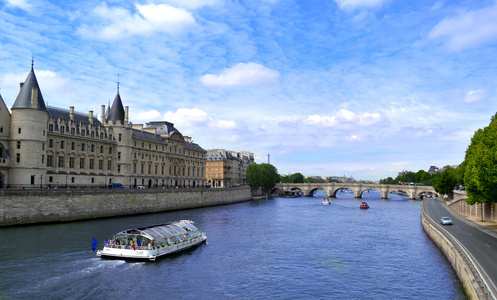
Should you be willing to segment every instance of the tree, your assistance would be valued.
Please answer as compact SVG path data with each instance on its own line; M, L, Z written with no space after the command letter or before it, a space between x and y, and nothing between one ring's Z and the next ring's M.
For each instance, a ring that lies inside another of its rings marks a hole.
M497 147L497 114L492 117L489 125L483 129L477 130L471 140L471 143L466 151L465 160L463 164L464 174L464 182L468 197L466 201L469 205L496 202L497 200ZM481 218L483 222L483 209L481 209Z
M447 194L450 200L453 198L453 192L455 187L458 182L457 173L456 169L451 168L447 168L444 172L436 174L433 178L433 187L438 193L443 194Z
M293 183L304 183L304 176L300 173L295 173L290 176L290 182Z
M267 194L275 185L280 179L279 175L276 168L272 165L263 163L259 164L254 163L249 165L246 172L247 180L251 188L252 192L256 192L258 189L262 187L262 191Z
M257 191L260 187L262 184L260 173L260 169L258 164L254 163L255 164L250 164L248 165L246 173L247 181L253 193Z

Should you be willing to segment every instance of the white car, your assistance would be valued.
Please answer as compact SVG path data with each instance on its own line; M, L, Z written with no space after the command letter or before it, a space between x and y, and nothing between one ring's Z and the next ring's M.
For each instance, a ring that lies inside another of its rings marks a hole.
M145 186L137 186L137 189L146 189Z
M448 217L442 217L441 222L442 225L452 225L452 220Z

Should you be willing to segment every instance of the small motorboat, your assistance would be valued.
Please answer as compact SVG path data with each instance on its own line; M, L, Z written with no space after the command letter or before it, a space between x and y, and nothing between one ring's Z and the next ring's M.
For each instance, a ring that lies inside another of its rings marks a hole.
M365 202L363 201L360 206L360 209L368 209L369 207L369 205Z
M327 198L323 198L322 203L324 205L329 205L330 203L329 199Z

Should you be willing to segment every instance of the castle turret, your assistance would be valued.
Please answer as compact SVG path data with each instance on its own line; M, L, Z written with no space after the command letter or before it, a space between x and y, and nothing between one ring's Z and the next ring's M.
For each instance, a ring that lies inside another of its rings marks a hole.
M9 182L15 185L32 186L42 184L42 179L46 172L45 166L46 162L46 149L48 112L39 86L34 72L33 65L25 81L21 86L20 91L12 108L11 125L10 132L11 166L9 172Z

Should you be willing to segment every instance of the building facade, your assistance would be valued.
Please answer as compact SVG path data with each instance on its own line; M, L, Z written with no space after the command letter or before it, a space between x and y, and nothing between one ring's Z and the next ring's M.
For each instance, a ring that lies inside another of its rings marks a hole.
M106 187L116 182L130 188L139 186L149 188L184 187L200 187L206 185L205 173L206 151L192 141L191 137L183 136L170 122L162 121L136 125L128 121L129 107L124 107L118 90L112 105L106 109L105 105L101 106L100 120L93 116L93 110L86 114L75 112L72 105L68 109L46 106L32 66L25 82L21 84L20 91L10 113L0 95L0 188L39 187L45 188L66 187Z
M254 162L254 154L247 151L240 151L240 152L221 149L216 149L207 151L206 176L207 185L214 187L223 187L242 186L247 184L246 175L246 170L248 165Z

